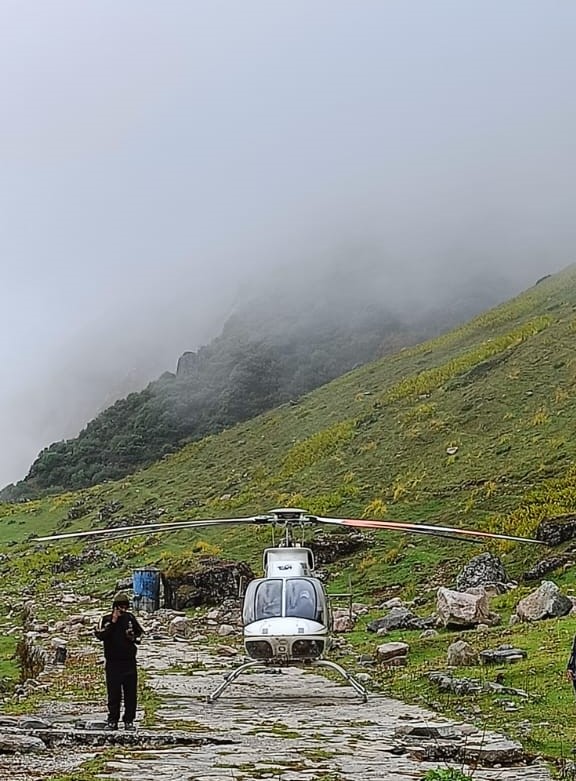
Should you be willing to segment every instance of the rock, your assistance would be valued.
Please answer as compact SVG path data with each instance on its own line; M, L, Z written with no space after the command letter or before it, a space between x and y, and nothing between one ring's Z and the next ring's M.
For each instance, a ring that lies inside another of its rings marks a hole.
M540 540L550 546L556 546L561 544L576 537L576 515L572 514L565 514L552 517L541 522L538 527L536 533L536 539Z
M83 729L89 731L99 731L107 729L107 722L102 720L87 720L83 722L79 721L74 723L74 727L78 729Z
M57 562L52 565L52 572L56 574L63 573L80 571L84 566L99 561L103 561L109 558L109 554L102 549L90 549L80 554L70 554L66 553L62 555Z
M462 640L458 640L450 645L447 650L447 664L450 666L473 666L478 664L478 654L470 644Z
M2 715L0 715L0 731L4 727L9 727L11 728L18 727L19 723L19 718Z
M332 612L333 626L333 631L336 633L340 633L352 631L357 621L357 614L347 609L341 608L337 608Z
M386 663L399 657L406 658L409 650L409 644L402 642L392 642L379 645L376 650L377 661Z
M26 730L49 729L52 725L48 722L44 720L36 718L22 718L19 723L19 727Z
M440 587L437 593L437 612L444 626L471 627L481 623L491 623L487 592L481 587L471 589L467 592L459 592Z
M481 733L475 742L471 737L462 745L458 743L447 744L441 741L431 742L423 746L409 747L408 753L410 757L419 761L434 762L440 762L457 761L463 763L493 767L516 765L521 762L524 757L524 753L520 744L503 738L487 740Z
M0 734L0 754L25 754L41 752L45 751L47 747L41 739L36 737L26 735L6 734Z
M68 617L66 621L67 625L71 626L79 624L80 625L86 625L91 623L91 619L89 616L82 614L76 614Z
M204 557L198 560L197 569L183 574L173 574L168 571L165 575L166 594L171 606L179 609L204 605L220 605L227 599L236 598L240 591L240 587L253 579L254 575L249 565L244 562L227 561L214 557Z
M419 617L406 608L393 608L388 614L382 618L374 620L367 625L368 632L378 632L383 629L386 631L391 631L397 629L411 629L422 630L430 627L435 619L423 619Z
M231 646L225 645L220 645L216 647L216 651L219 656L233 657L238 655L239 651L235 648Z
M439 632L437 630L431 629L427 629L421 633L420 638L421 640L426 641L432 640L439 636Z
M519 602L516 607L516 613L522 621L532 621L541 620L568 615L572 609L573 604L570 598L562 594L556 584L550 581L544 581L538 589L530 594Z
M339 616L333 618L333 623L332 628L333 632L338 633L344 633L349 632L353 630L356 622L355 618L351 617L348 614Z
M523 579L527 581L541 580L543 576L556 569L574 563L574 553L570 554L567 553L550 556L538 562L529 570L523 575Z
M444 693L451 692L460 695L475 694L483 690L483 685L481 681L475 679L463 678L455 678L451 675L444 672L433 672L428 674L428 677L431 682L437 685L439 691Z
M487 649L479 653L480 661L484 664L498 664L515 662L527 657L527 652L508 645L502 645L495 649Z
M405 608L405 603L398 597L390 599L383 603L379 606L381 609L390 610L394 608Z
M192 636L196 630L195 622L185 617L178 616L171 621L168 630L170 637L187 638Z
M24 679L24 686L30 688L39 684L33 679L44 671L48 660L46 651L34 642L33 633L27 633L26 636L19 641L16 648L16 654L20 668L22 679Z
M503 589L500 593L504 593L506 589L504 585L509 579L502 563L498 557L489 552L486 552L471 559L465 566L458 575L456 579L456 588L458 592L463 592L470 588L492 584L496 584Z
M396 728L394 732L394 737L406 736L437 740L440 739L453 739L459 736L454 724L439 723L439 724L418 722L403 725Z
M218 631L218 635L221 636L228 636L234 634L236 630L235 629L234 627L228 624L223 624L219 627Z
M321 533L316 536L310 541L309 546L313 552L317 568L334 562L344 557L366 548L370 540L370 536L362 532L354 530L343 533Z

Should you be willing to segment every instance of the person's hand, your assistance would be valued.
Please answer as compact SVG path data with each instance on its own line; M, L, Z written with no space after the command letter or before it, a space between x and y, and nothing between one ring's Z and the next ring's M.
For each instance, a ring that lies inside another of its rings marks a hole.
M114 607L112 613L112 615L111 619L112 623L116 623L122 612L118 607Z

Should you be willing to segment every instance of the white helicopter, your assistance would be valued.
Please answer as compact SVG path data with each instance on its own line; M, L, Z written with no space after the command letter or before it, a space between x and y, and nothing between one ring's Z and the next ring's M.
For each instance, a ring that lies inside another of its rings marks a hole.
M314 576L314 556L312 550L293 541L293 529L319 524L423 534L479 542L486 538L543 544L540 540L452 527L416 523L361 519L347 519L317 516L295 507L270 510L267 514L240 518L194 520L146 524L66 533L36 538L33 542L48 542L81 538L123 539L142 534L175 531L191 528L240 524L269 525L282 528L283 538L279 546L265 549L263 559L264 577L250 581L244 594L243 611L244 646L248 659L226 676L223 681L208 697L208 702L214 702L241 673L253 667L284 667L298 665L327 667L339 673L366 702L367 694L365 687L339 664L324 657L330 646L331 617L328 594L320 580Z

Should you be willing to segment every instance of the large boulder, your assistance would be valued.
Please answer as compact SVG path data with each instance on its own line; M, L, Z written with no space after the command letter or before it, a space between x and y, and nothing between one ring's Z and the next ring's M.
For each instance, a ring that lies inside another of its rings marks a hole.
M536 581L541 580L544 576L557 569L563 568L574 565L576 558L576 552L566 553L549 556L539 561L530 568L523 576L524 581Z
M407 655L409 651L409 644L402 642L390 642L379 645L376 650L376 656L378 661L386 665L393 666L405 666L407 659Z
M355 530L344 533L320 533L308 544L314 554L316 566L323 566L334 562L343 557L348 556L361 550L367 547L370 541L370 537L364 533Z
M501 587L502 592L505 590L504 586L509 579L502 563L498 557L489 552L486 552L472 558L465 566L458 575L456 579L456 588L458 592L463 592L470 588L495 584Z
M555 546L572 539L576 538L576 515L572 514L565 514L546 519L539 524L536 533L536 538L550 546Z
M461 666L473 666L478 664L478 655L474 648L468 643L462 640L458 640L451 644L447 650L447 664L454 667Z
M337 608L332 613L332 630L336 633L344 633L352 631L354 629L357 619L357 615L353 612L343 608Z
M573 607L573 603L571 599L561 593L557 585L550 581L543 581L539 588L517 603L516 612L520 620L529 622L564 616L571 612Z
M225 561L215 557L202 557L198 562L195 569L181 573L165 572L165 582L170 606L176 610L203 605L220 605L226 600L238 596L241 586L254 578L254 574L247 563L234 561Z
M424 619L411 612L408 608L395 607L386 616L374 620L367 625L367 630L371 632L381 632L392 631L397 629L414 630L421 630L429 628L435 624L435 618L430 618Z
M473 588L466 592L460 592L441 587L437 591L437 613L442 623L446 627L450 626L462 628L474 627L480 624L487 624L496 623L497 616L490 612L488 596L484 588Z

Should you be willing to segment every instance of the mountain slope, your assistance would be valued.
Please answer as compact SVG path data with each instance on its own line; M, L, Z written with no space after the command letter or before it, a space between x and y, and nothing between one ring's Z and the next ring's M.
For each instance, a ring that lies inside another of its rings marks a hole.
M42 492L74 489L121 477L151 463L191 441L222 430L301 395L366 362L443 331L496 301L503 294L490 276L482 279L450 280L443 293L430 294L433 300L424 305L414 291L406 290L404 303L390 300L389 284L378 267L357 265L332 276L318 273L306 288L299 278L278 280L268 293L248 299L234 316L228 319L221 335L196 353L185 353L180 359L176 374L166 373L140 393L132 393L100 414L74 439L54 443L38 456L24 480L0 493L4 500L30 498Z
M572 436L576 366L572 345L576 331L576 272L573 266L509 302L436 339L356 370L299 400L191 445L118 483L97 486L81 494L94 513L99 502L121 501L125 512L139 512L148 506L161 507L165 519L261 511L269 506L304 504L309 511L383 514L385 507L399 517L436 514L438 510L452 519L483 519L490 510L507 511L515 507L533 486L569 471L576 458L576 442ZM536 515L525 522L524 532L533 531ZM56 501L63 507L74 500L63 497ZM51 507L48 500L33 507Z

